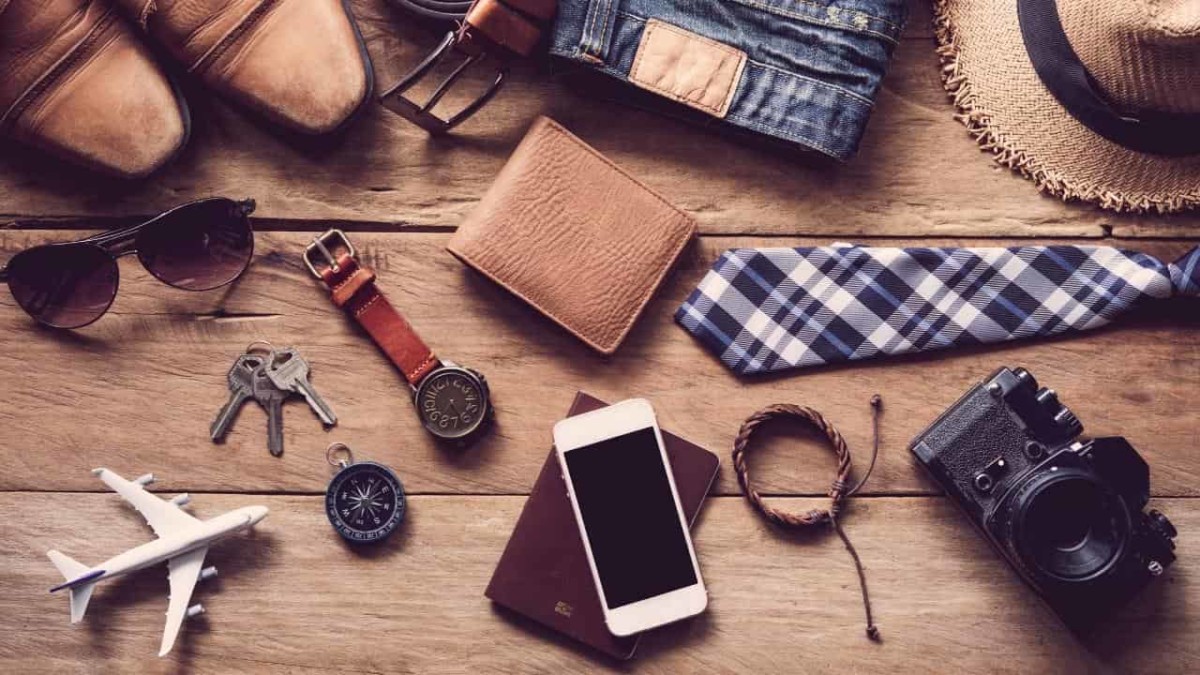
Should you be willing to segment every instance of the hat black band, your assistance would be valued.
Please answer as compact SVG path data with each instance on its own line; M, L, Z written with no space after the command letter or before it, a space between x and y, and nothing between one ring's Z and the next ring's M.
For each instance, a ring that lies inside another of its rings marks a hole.
M1190 155L1200 152L1200 115L1150 110L1119 110L1109 102L1071 46L1062 26L1055 0L1017 0L1018 16L1026 51L1041 81L1069 114L1098 135L1132 150L1153 154L1172 156Z

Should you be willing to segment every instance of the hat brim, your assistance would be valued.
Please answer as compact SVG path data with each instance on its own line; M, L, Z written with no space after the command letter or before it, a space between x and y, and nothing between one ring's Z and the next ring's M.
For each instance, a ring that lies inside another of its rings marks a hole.
M1045 88L1030 61L1023 42L1015 0L934 0L934 23L944 85L958 110L957 116L984 150L992 152L995 160L1032 180L1041 191L1066 200L1082 200L1116 211L1167 213L1200 207L1200 156L1166 157L1129 150L1094 133L1071 116Z

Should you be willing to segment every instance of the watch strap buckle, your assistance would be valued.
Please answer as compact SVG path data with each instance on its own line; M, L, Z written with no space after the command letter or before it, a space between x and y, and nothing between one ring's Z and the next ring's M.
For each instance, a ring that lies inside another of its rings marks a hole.
M340 266L333 252L337 247L337 243L341 244L340 248L344 248L350 258L356 258L356 249L342 230L334 228L329 230L315 238L305 249L303 259L307 267L314 277L324 280L322 274L318 269L314 260L314 253L319 254L325 265L335 273L340 272Z

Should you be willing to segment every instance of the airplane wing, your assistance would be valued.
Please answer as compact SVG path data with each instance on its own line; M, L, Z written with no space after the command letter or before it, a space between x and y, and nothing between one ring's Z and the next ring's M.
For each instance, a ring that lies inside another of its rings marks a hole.
M187 612L192 594L202 569L204 559L207 552L207 547L202 547L171 559L168 563L170 592L168 611L159 656L163 656L171 650L180 630L183 621L187 616Z
M182 510L182 508L149 492L139 483L127 480L114 472L101 468L92 472L133 506L141 513L157 536L161 537L165 534L195 525L201 521Z

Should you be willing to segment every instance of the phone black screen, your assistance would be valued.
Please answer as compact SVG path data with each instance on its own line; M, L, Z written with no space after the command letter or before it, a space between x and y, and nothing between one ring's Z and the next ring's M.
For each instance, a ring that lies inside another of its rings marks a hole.
M697 580L664 464L653 429L645 428L564 453L566 463L609 610L695 584Z

